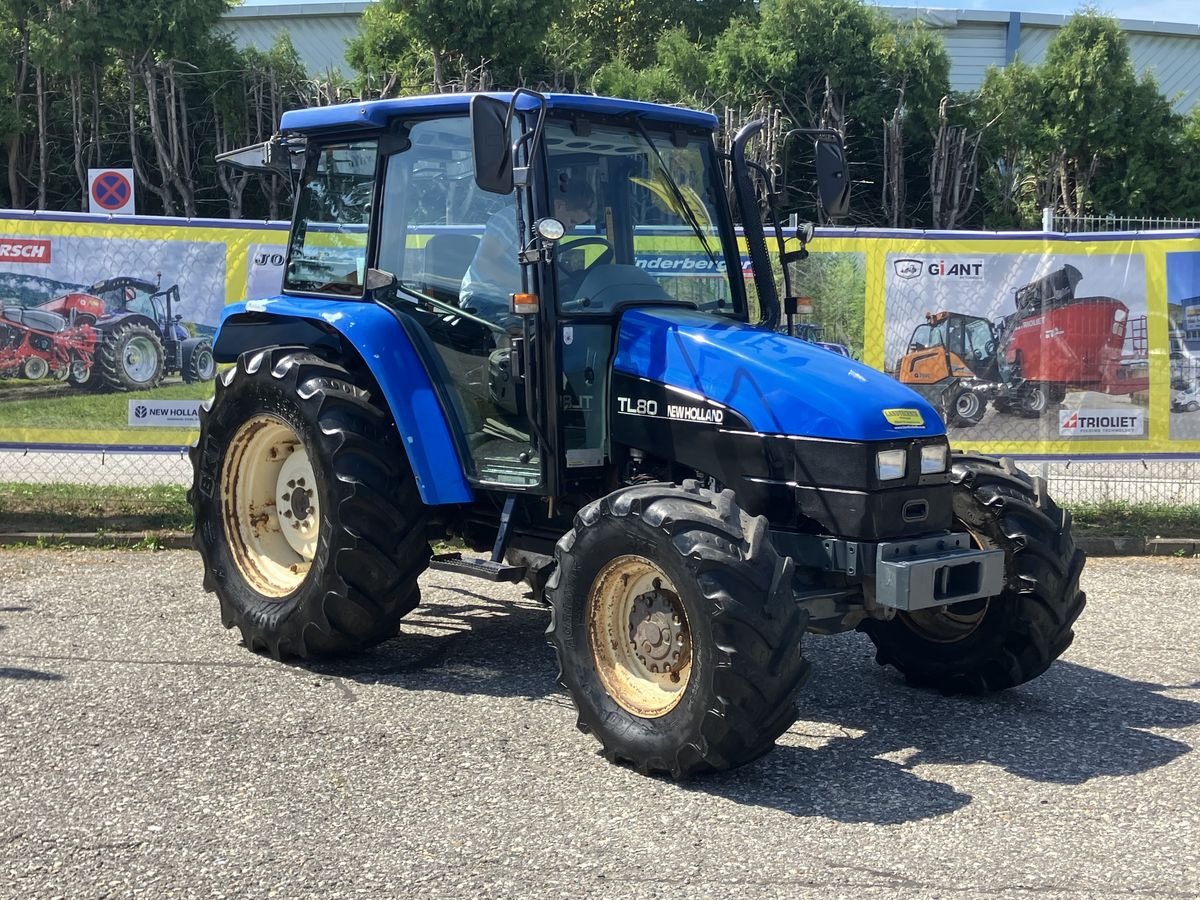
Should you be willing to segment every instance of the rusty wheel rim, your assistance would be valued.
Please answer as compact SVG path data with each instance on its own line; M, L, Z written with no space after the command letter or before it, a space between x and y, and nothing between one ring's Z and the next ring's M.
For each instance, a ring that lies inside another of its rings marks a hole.
M315 555L322 521L315 472L301 439L292 427L274 415L258 415L241 424L227 448L221 472L221 495L223 524L235 566L248 584L260 594L276 600L288 596L303 583Z
M611 560L596 577L589 592L587 607L589 642L596 671L608 695L626 711L643 718L656 718L667 714L679 704L689 683L692 667L691 635L684 607L673 584L657 565L642 556L626 555Z

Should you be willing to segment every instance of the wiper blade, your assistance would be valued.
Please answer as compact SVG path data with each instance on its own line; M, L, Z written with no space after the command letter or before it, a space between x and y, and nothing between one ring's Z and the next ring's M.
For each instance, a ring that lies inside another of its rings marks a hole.
M692 209L685 199L679 186L670 172L657 147L641 120L634 120L643 138L651 150L667 185L679 207L681 215L700 240L703 248L710 261L714 266L718 266L718 261Z

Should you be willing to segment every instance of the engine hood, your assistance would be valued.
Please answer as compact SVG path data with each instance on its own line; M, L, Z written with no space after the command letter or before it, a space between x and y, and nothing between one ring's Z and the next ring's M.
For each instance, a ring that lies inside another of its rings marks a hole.
M924 398L881 372L800 339L686 309L659 307L630 309L621 316L614 370L695 393L739 413L756 431L766 434L858 441L888 440L945 434L940 416Z

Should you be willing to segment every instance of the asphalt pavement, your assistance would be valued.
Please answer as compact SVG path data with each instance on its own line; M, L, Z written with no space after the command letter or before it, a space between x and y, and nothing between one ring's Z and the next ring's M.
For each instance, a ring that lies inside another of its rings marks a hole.
M875 666L869 642L859 635L807 639L815 674L803 697L801 719L767 758L737 771L684 784L638 776L597 756L592 738L579 733L543 634L548 614L514 589L432 572L424 580L424 601L398 638L339 664L289 665L252 655L219 623L214 599L201 590L199 560L191 552L0 551L0 897L615 897L1191 897L1200 895L1200 669L1195 616L1200 560L1104 558L1089 561L1084 580L1090 598L1067 656L1037 681L1001 695L967 700L907 688L895 672Z

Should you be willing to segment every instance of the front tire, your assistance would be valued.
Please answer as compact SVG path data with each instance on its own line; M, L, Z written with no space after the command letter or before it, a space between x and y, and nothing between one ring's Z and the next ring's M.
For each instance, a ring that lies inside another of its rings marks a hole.
M799 646L809 616L792 599L793 561L777 554L767 538L767 520L740 511L730 490L717 494L686 481L683 485L653 484L623 488L583 508L555 549L556 566L546 589L553 613L548 632L560 665L560 682L577 706L579 730L595 735L607 759L631 764L642 773L665 772L676 778L736 767L765 754L797 717L795 699L810 670Z
M216 381L216 396L200 408L200 438L191 452L195 479L189 495L196 521L194 543L204 562L204 588L217 594L225 627L239 627L247 647L276 657L314 658L362 650L396 634L401 617L416 607L419 597L418 576L426 567L430 553L425 534L426 513L401 441L389 414L346 369L296 348L273 348L246 353Z
M977 393L962 387L958 387L946 393L946 408L944 417L947 425L951 427L972 427L978 424L984 417L987 407L986 401Z
M186 383L192 383L210 381L216 376L216 365L211 344L207 339L199 338L194 338L182 342L182 380Z
M1045 492L1044 483L1020 472L1010 461L955 454L952 469L956 528L970 532L979 546L1005 550L1005 586L1000 596L910 613L899 612L889 621L867 619L859 626L876 645L878 664L896 666L913 686L934 688L950 693L977 694L1011 688L1039 676L1069 647L1074 637L1072 626L1085 604L1085 594L1078 588L1085 555L1074 547L1068 512L1059 508Z

